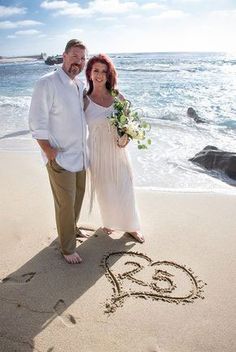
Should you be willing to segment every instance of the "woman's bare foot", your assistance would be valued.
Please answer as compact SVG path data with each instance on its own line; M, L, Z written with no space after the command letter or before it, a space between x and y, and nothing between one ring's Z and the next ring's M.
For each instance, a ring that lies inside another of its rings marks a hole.
M76 252L73 253L69 255L68 255L63 254L63 256L65 259L67 263L72 264L77 264L82 262L82 260L78 253Z
M130 235L140 243L144 243L145 241L145 239L143 235L137 232L128 232L129 236Z
M103 232L104 232L108 235L109 235L114 231L112 229L105 227L102 228Z

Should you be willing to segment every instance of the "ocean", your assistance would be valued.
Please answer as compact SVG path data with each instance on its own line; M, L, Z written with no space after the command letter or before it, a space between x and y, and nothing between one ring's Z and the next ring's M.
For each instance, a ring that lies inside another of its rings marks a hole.
M134 142L130 142L128 148L130 152L133 166L135 187L172 191L211 192L236 193L236 182L215 172L207 172L187 160L192 157L206 146L211 145L230 152L236 152L236 56L223 53L130 53L128 54L114 54L110 55L117 68L119 81L119 88L125 97L132 102L132 107L142 114L152 127L149 135L152 140L152 145L146 150L139 150ZM31 152L38 152L38 147L31 137L28 130L28 113L33 86L40 76L56 68L53 66L48 66L42 61L1 63L0 65L0 150ZM198 124L187 116L186 112L189 106L194 108L198 114L206 123ZM85 79L83 73L80 79Z

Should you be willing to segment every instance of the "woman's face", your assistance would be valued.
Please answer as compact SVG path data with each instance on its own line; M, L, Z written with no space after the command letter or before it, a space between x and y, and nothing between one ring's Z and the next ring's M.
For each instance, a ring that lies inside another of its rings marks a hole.
M94 88L96 86L100 87L105 85L107 81L107 76L108 70L107 65L99 62L95 63L94 64L91 71L90 78L92 80Z

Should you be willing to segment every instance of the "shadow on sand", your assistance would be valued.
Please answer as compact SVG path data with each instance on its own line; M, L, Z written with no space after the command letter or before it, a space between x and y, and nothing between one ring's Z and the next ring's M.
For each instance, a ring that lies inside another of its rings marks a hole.
M68 265L60 254L56 240L52 242L49 246L41 251L16 271L1 280L0 287L0 299L1 303L0 307L0 341L1 351L8 352L16 351L18 352L39 351L34 346L34 338L48 326L53 320L59 316L66 320L65 325L76 324L76 317L69 314L63 314L64 311L77 300L104 275L104 270L100 265L101 261L105 254L115 251L128 251L135 245L125 233L121 238L114 239L103 233L99 228L94 234L80 244L79 249L79 253L83 259L83 263L76 265ZM45 352L54 351L54 347L48 346Z
M0 140L8 138L17 137L17 136L26 135L30 133L30 131L28 130L22 130L20 131L11 133L4 135L1 137L0 136Z

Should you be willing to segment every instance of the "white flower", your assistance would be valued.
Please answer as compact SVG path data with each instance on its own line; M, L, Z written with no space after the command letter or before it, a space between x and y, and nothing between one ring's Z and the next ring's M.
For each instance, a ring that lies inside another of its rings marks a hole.
M134 139L138 141L138 149L146 149L148 145L152 144L149 138L145 144L146 132L150 131L150 125L146 121L142 120L140 116L137 111L132 111L130 102L126 100L122 101L116 97L114 101L114 107L115 111L108 117L111 124L116 127L118 135L121 137L125 134L131 139Z

